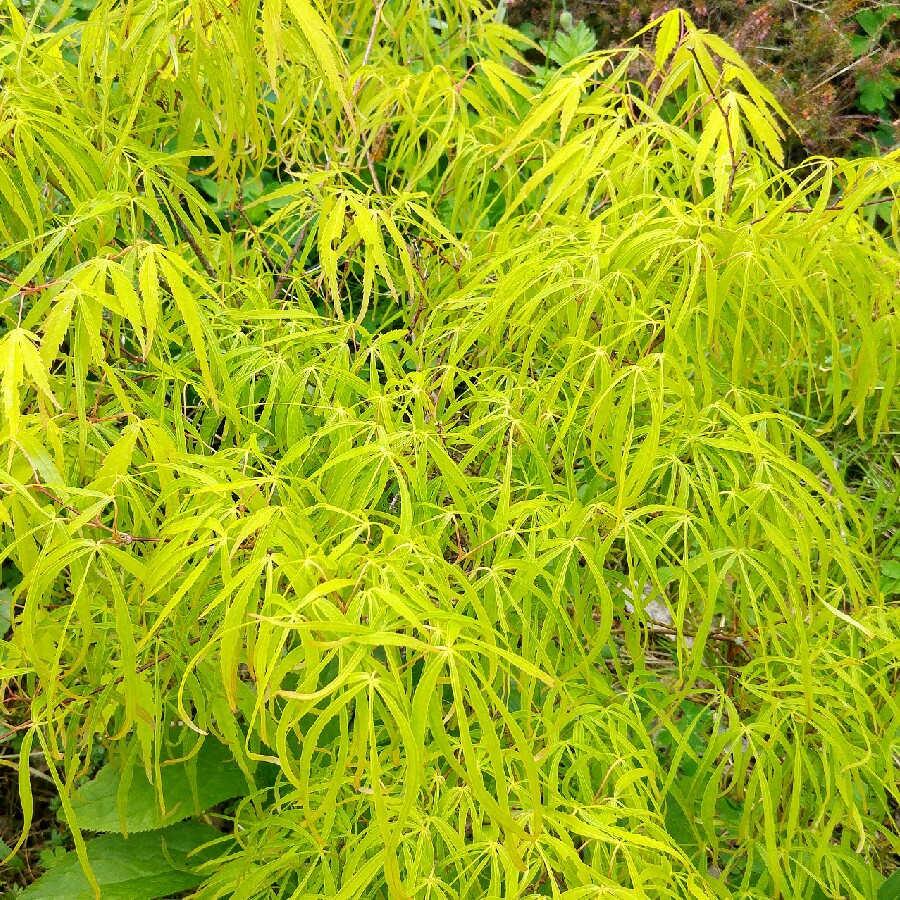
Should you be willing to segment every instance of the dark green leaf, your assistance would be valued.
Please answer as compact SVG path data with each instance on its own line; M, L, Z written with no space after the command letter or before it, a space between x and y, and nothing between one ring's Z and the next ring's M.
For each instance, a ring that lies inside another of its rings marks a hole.
M153 830L185 819L226 800L247 794L250 789L243 773L226 746L212 739L206 739L194 760L161 765L163 795L166 813L161 810L156 789L148 780L142 767L136 765L132 773L127 795L126 825L128 833ZM117 794L121 780L120 771L107 764L93 780L79 789L71 805L80 828L97 832L121 832L120 812L117 806ZM262 767L266 777L271 777L272 765Z
M152 900L195 887L203 880L195 869L203 862L213 859L221 852L221 848L209 848L189 856L197 847L222 838L222 833L207 825L196 822L184 822L159 831L133 835L127 839L119 835L103 835L87 842L88 857L102 893L102 900ZM94 895L75 853L69 852L21 895L22 900L94 900Z
M900 869L897 869L887 878L882 882L878 889L877 900L900 900Z

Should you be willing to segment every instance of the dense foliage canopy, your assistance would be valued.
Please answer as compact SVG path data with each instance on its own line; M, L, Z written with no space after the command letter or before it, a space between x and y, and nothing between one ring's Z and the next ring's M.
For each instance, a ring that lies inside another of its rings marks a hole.
M18 769L25 841L33 818L32 771L53 779L75 846L25 897L155 897L194 886L201 898L818 898L873 898L898 859L900 609L878 567L897 549L895 490L856 491L836 449L849 439L890 470L898 425L900 156L850 161L815 158L788 172L781 161L782 117L775 101L724 42L672 11L631 50L588 54L561 68L532 71L502 13L473 1L103 0L87 14L6 11L0 47L0 377L0 470L2 762ZM149 866L142 885L110 886L124 859Z

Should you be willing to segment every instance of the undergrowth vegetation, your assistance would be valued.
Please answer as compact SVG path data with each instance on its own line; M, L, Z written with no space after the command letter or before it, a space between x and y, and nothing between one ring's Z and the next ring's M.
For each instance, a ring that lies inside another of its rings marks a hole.
M726 43L671 11L633 49L593 53L538 75L523 62L524 39L476 1L104 0L83 21L28 17L7 5L0 48L0 330L0 551L3 561L0 762L18 777L21 835L6 835L10 861L26 844L34 816L33 782L51 780L72 845L23 896L153 898L192 888L200 898L867 898L892 896L898 852L900 573L897 550L898 311L900 154L852 161L818 158L784 169L780 107Z
M622 46L649 22L677 4L685 10L699 26L724 38L739 52L758 78L772 91L797 129L785 135L787 157L796 161L808 155L871 155L896 147L900 136L900 106L895 98L900 87L900 5L889 0L732 0L683 0L678 4L663 0L508 0L506 21L532 35L552 36L553 55L563 55L573 39L567 21L575 21L579 44L589 40L601 47Z

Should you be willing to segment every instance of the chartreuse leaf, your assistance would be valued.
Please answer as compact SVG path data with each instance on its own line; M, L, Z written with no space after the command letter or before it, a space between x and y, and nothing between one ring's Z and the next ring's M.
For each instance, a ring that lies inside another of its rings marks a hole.
M0 383L0 757L17 771L25 841L36 816L33 779L49 772L83 864L103 898L192 892L208 900L281 898L686 897L875 898L883 876L872 865L896 847L897 540L900 347L899 158L782 162L782 110L737 53L674 9L649 27L657 42L590 54L591 31L568 21L545 52L566 68L536 71L517 34L476 0L237 0L76 3L10 5L0 37ZM231 844L200 877L185 854L211 834L196 819L225 800ZM89 886L69 856L32 888L34 897L79 898Z
M222 852L222 846L203 847L222 840L222 833L207 825L197 822L183 822L155 831L132 835L129 839L119 835L104 835L86 842L87 851L103 900L154 900L196 887L204 880L197 868L215 858ZM46 873L20 895L25 900L95 900L95 895L83 873L75 853L67 853Z
M11 330L0 339L0 390L2 390L2 404L3 420L14 435L18 430L21 387L31 384L44 396L58 406L57 402L50 387L46 367L35 344L37 336L21 328L16 328Z

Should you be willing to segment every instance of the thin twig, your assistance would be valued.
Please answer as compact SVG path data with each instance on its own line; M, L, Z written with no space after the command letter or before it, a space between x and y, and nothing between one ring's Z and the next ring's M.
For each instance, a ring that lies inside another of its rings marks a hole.
M790 0L792 7L799 7L823 16L830 18L825 10L819 9L798 0ZM796 19L796 10L794 10L794 15Z
M856 209L878 205L889 202L893 202L895 198L891 195L869 200L859 204ZM808 214L815 211L815 207L792 206L785 211L788 213L797 213ZM841 211L847 208L842 201L838 201L823 208L823 211ZM772 214L769 213L751 220L749 224L754 225L764 220Z
M438 416L438 407L440 402L447 373L444 373L437 391L432 391L432 400L434 412L434 421L439 436L443 443L443 430L441 422ZM449 349L449 344L443 350L434 369L440 369L443 365Z
M665 340L666 334L666 330L665 325L662 325L656 333L642 356L646 357L653 353L660 344Z
M170 206L171 212L182 235L191 247L208 276L216 281L220 280L217 272L207 257L188 227L185 221L178 212L177 203L172 203Z
M411 260L413 266L419 276L422 289L418 293L416 305L407 331L406 338L408 343L413 343L414 331L424 306L424 298L426 283L426 276L422 269L420 262L420 258L417 247L413 243L416 258Z
M847 73L857 66L871 58L877 54L881 48L877 47L867 54L856 59L835 72L830 74L820 81L811 87L801 92L800 97L805 96L817 90L837 78Z
M465 84L475 70L477 63L473 62L469 67L460 81L456 84L454 88L457 94L460 94Z
M299 252L305 241L311 220L307 220L301 229L292 247L292 249L277 278L271 297L272 300L277 300L281 294L283 286L287 279L290 270Z
M82 511L64 501L40 484L30 484L25 486L29 489L35 490L48 497L56 504L78 515L82 515ZM114 529L95 518L88 523L89 525L112 533Z
M17 280L0 274L0 281L8 285L17 287L19 295L28 295L38 293L58 284L61 283L62 279L53 279L37 285L21 286L20 287Z
M429 238L425 236L416 236L416 240L420 241L428 245L439 258L439 259L455 271L457 286L462 287L459 274L460 270L460 264L451 260L445 255L437 244Z
M691 47L689 51L693 57L702 78L708 89L713 100L722 116L731 162L731 172L723 207L725 214L729 214L732 197L732 193L735 176L740 163L737 157L730 126L730 122L716 90L709 80L698 58L695 50ZM743 160L744 153L741 157Z
M97 528L108 532L113 535L114 543L128 545L134 543L159 543L163 539L155 537L142 537L119 531L114 527L108 526L96 517L85 524L91 527ZM26 485L26 488L35 490L45 495L58 505L79 516L83 515L82 511L64 501L42 485L34 483Z
M741 636L721 631L710 631L706 636L706 640L709 640L731 644L749 656L752 656L746 646L749 642ZM651 620L641 624L650 632L670 636L677 636L679 633L677 628ZM683 629L680 634L685 638L696 640L701 637L700 633Z
M363 59L361 68L365 68L368 64L374 44L377 29L383 8L386 0L377 0L375 7L375 13ZM354 100L362 86L363 78L361 72L354 85L352 93Z
M702 103L692 112L676 126L680 129L684 129L695 117L703 111L710 102L714 102L712 98L708 98Z
M247 215L242 205L239 210L241 216L246 222L259 248L264 260L270 269L274 269L275 265L268 252L263 241L261 239L255 226Z
M371 152L366 151L366 155L367 165L373 181L373 185L378 195L382 195L383 193L380 183L375 170L373 158Z

